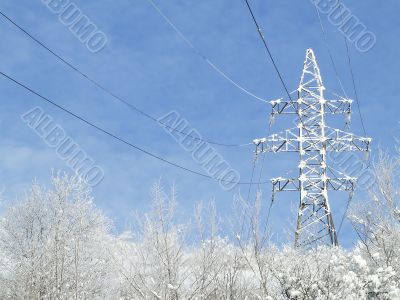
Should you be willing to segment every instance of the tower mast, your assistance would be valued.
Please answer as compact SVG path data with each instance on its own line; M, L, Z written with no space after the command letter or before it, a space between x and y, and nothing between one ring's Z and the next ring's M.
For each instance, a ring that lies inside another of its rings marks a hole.
M326 100L324 94L325 89L315 57L312 49L308 49L306 55L304 66L299 86L297 90L297 101L279 99L270 102L272 108L271 117L282 114L291 114L297 116L296 127L268 137L254 140L256 147L256 154L268 152L297 152L299 156L299 177L294 179L278 178L271 179L274 193L284 191L299 191L299 200L295 236L295 246L310 247L317 244L339 245L328 197L328 190L354 192L356 178L347 176L337 177L334 170L328 166L328 157L330 152L357 151L368 151L371 139L362 137L326 126L325 118L326 114L344 114L350 117L352 99Z

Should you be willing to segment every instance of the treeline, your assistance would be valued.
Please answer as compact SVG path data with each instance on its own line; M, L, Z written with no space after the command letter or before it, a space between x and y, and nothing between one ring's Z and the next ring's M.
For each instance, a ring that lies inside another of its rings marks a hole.
M90 189L84 181L77 177L57 174L53 179L49 190L35 182L23 199L5 208L0 223L0 299L160 299L164 300L215 299L400 299L400 212L398 178L399 160L382 154L375 168L377 182L368 199L364 199L361 205L354 205L349 217L359 237L359 243L350 252L340 248L322 247L306 251L287 247L279 248L269 243L267 229L260 222L260 197L251 204L237 196L231 224L232 238L221 238L217 213L212 204L197 206L190 224L177 223L174 214L176 202L174 190L167 194L159 184L154 185L152 210L136 218L134 228L118 236L112 234L112 223L94 206Z

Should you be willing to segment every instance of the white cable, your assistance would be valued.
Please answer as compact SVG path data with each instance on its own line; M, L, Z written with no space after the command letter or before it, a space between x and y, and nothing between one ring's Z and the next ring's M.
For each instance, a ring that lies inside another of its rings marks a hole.
M199 56L213 69L224 78L240 90L253 98L265 103L267 101L249 91L235 81L225 73L217 66L199 51L189 40L174 24L162 11L152 0L147 0L158 13L171 27L182 39L195 53Z

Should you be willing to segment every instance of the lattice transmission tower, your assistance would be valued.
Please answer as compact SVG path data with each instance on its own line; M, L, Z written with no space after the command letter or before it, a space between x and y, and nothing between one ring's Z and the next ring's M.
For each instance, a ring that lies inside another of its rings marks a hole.
M271 118L281 114L288 114L296 116L296 127L261 139L254 140L256 147L256 154L268 152L299 152L299 177L294 179L280 178L271 179L274 198L275 192L288 191L298 191L300 196L295 235L295 246L311 247L319 244L338 245L338 240L328 199L328 190L354 192L356 178L343 175L337 177L338 173L328 166L329 153L348 151L369 151L371 139L359 136L326 126L325 121L326 114L345 114L347 124L350 117L352 100L343 98L335 100L326 100L324 96L324 87L316 60L312 49L308 49L300 82L297 92L297 100L287 100L281 99L269 102L272 106Z

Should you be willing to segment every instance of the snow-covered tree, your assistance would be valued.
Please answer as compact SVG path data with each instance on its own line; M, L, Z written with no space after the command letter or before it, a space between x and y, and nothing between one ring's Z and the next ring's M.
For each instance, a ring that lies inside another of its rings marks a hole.
M377 177L377 186L371 192L371 200L353 208L351 219L360 237L360 243L353 249L346 250L339 247L322 247L306 250L287 246L277 247L269 241L267 224L261 224L261 193L253 203L236 196L232 219L226 223L218 217L215 205L197 205L193 218L186 222L179 222L175 215L177 204L175 189L167 194L158 182L152 189L152 208L149 212L138 215L134 227L116 237L110 233L111 222L95 207L87 184L78 177L62 175L54 176L51 189L47 189L35 183L23 199L9 206L0 220L0 299L50 299L191 300L228 300L240 299L253 300L289 299L293 300L324 299L400 299L400 231L398 178L397 174L400 162L383 153L375 166ZM222 236L222 225L232 229L231 234Z
M98 299L103 298L108 294L109 290L106 283L110 277L110 258L108 252L109 243L111 238L109 234L110 222L93 205L89 187L81 178L58 174L52 178L52 189L48 190L35 183L23 199L13 206L8 208L0 223L0 252L2 257L0 279L0 299Z
M175 193L173 190L170 196L165 193L160 184L155 184L152 190L153 204L153 210L142 218L138 218L137 222L136 231L131 239L119 242L119 246L116 248L114 257L120 266L121 276L123 278L122 287L122 296L126 299L163 299L174 300L183 299L184 291L184 281L185 277L184 270L185 261L184 257L185 227L174 223L175 199Z
M351 215L351 220L356 231L359 237L359 244L358 248L370 267L380 272L385 271L391 272L393 277L396 282L400 282L400 188L399 184L400 176L400 154L398 151L396 155L390 155L386 152L381 151L377 160L374 164L374 169L376 177L376 184L370 191L370 197L361 203L354 206Z

